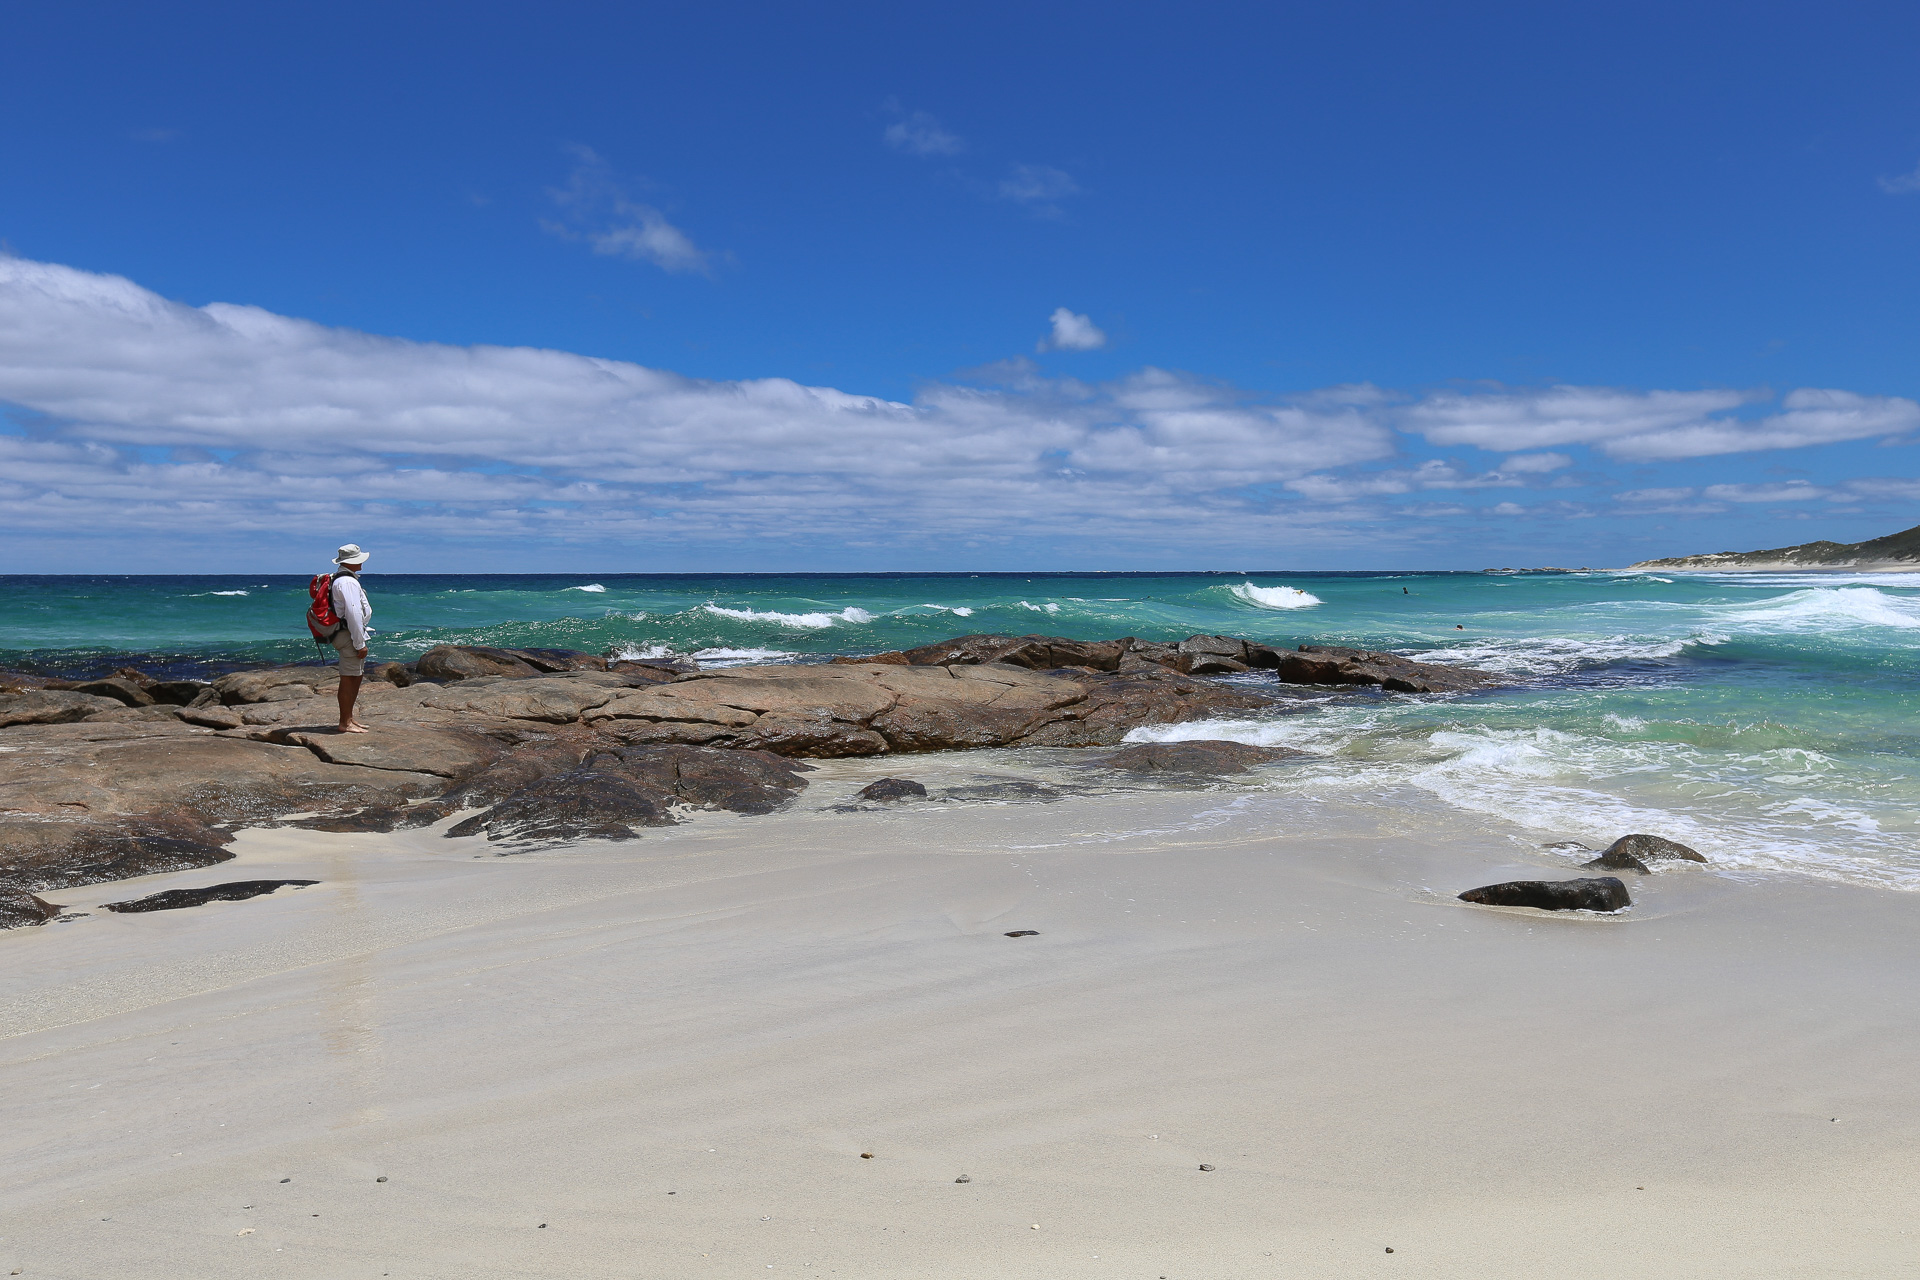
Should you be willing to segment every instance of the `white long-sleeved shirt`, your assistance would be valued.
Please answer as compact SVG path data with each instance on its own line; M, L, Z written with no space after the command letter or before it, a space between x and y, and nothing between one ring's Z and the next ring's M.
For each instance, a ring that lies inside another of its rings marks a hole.
M332 581L331 592L334 611L346 626L354 650L368 649L368 637L370 633L371 606L363 588L355 575L338 571Z

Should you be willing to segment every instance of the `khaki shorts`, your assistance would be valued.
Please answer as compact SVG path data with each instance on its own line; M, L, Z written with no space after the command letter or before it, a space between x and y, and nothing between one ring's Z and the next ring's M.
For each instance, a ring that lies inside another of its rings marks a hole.
M364 675L365 659L358 656L352 643L350 631L344 627L333 636L331 643L339 653L339 674L343 677L359 677Z

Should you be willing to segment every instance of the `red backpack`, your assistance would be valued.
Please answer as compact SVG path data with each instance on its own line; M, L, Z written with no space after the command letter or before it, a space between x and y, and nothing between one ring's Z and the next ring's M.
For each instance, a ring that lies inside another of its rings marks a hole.
M331 592L333 574L321 574L313 577L309 587L312 603L306 615L307 625L316 643L324 645L331 644L333 638L344 624L334 610Z

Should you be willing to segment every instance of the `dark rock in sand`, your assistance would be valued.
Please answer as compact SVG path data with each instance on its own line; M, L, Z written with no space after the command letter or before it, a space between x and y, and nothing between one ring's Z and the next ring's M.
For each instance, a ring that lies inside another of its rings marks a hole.
M306 887L320 882L315 880L253 880L230 882L196 888L168 890L135 900L101 904L104 909L120 913L138 913L189 908L215 901L239 901L272 893L281 887Z
M1507 882L1471 889L1458 895L1461 900L1482 905L1531 907L1546 910L1583 910L1599 912L1614 912L1630 906L1631 900L1625 884L1615 876L1558 881L1521 881Z
M1023 780L1011 780L999 782L948 788L940 792L940 798L947 800L1003 802L1035 801L1043 803L1051 803L1063 799L1068 794L1065 790Z
M1632 834L1621 838L1594 859L1582 865L1587 869L1633 870L1644 874L1651 872L1651 864L1664 861L1708 862L1705 857L1689 847L1661 837L1645 834Z
M51 890L214 865L235 856L222 847L233 840L232 834L204 826L191 811L177 809L160 813L91 821L79 819L0 820L0 885L23 890Z
M811 768L767 752L666 745L596 753L585 766L540 777L517 789L484 812L449 829L450 838L485 833L490 840L523 843L553 843L587 839L630 840L644 827L673 824L672 806L720 809L751 815L768 814L791 800L807 783L800 775Z
M400 826L405 818L407 810L394 806L373 806L354 813L294 820L289 825L300 829L334 833L388 833Z
M564 843L587 839L624 841L637 837L641 828L674 824L665 794L644 785L620 769L587 767L549 775L526 785L481 814L455 825L446 833L450 838L484 834L489 841L519 844Z
M45 901L27 890L0 885L0 929L41 925L59 915L66 908Z
M1242 774L1254 766L1305 757L1310 753L1279 746L1265 747L1220 740L1197 740L1176 742L1142 744L1119 752L1098 762L1106 767L1131 771L1208 775Z
M1016 938L1034 936L1039 936L1039 931L1028 929L1005 932L1004 936L1011 938Z
M1417 662L1391 654L1335 646L1301 645L1296 653L1280 653L1277 668L1280 679L1289 683L1327 685L1374 685L1391 691L1415 693L1464 692L1512 682L1494 673L1475 669Z
M578 740L558 739L520 746L438 798L397 811L396 826L406 828L429 826L462 810L489 808L538 780L579 767L594 750L591 746Z
M814 769L766 751L740 749L726 750L680 745L625 748L595 759L594 767L602 767L617 758L620 768L644 785L687 805L755 815L769 814L790 801L809 784L799 775Z
M876 802L894 802L911 798L926 798L927 788L915 780L887 777L869 784L858 793L856 798Z
M78 722L100 712L121 708L126 705L117 699L66 690L34 689L0 695L0 728L22 725L46 725Z

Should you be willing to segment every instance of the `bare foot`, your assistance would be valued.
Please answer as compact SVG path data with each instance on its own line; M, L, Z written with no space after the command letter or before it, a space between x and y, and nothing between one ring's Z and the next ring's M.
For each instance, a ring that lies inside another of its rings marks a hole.
M348 724L339 726L337 731L341 733L364 733L369 731L365 727L357 724Z
M357 717L349 719L349 725L353 730L361 732L367 732L369 727L358 721Z

